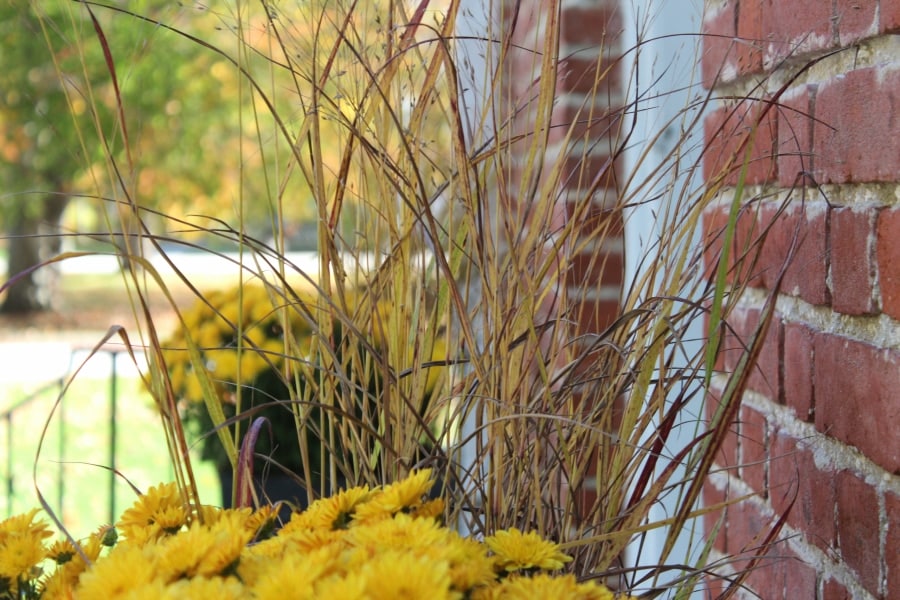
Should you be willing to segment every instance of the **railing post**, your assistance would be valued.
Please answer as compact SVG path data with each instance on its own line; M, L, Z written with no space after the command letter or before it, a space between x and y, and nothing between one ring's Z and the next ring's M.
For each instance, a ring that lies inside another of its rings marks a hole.
M57 482L58 486L57 490L58 504L57 504L60 515L64 514L64 504L65 473L66 463L65 458L66 436L66 421L65 402L59 402L59 424L57 458ZM61 378L59 382L59 389L61 394L65 386L65 378Z
M13 507L12 507L14 491L13 466L13 438L12 436L13 414L11 409L5 416L7 437L7 471L6 475L7 499L7 518L12 517L13 513Z
M117 431L117 361L118 351L114 349L108 350L111 360L110 391L110 402L109 461L110 472L109 491L109 522L111 525L115 523L116 513L115 490L117 471L116 459Z

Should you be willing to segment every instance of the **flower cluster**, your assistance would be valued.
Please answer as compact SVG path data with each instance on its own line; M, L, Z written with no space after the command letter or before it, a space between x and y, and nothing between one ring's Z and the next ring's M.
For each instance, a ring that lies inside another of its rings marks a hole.
M295 421L290 403L291 393L287 382L291 380L288 350L293 358L303 359L303 346L309 346L311 329L299 305L311 302L312 298L304 298L295 306L284 308L285 302L271 289L258 285L244 285L208 294L182 313L182 326L162 344L164 361L173 393L179 402L182 421L193 437L202 438L201 459L214 461L219 470L229 469L230 463L214 432L214 424L205 405L203 381L209 381L226 420L237 416L239 411L268 419L273 436L262 436L256 450L295 472L301 466L297 450ZM249 422L240 427L246 433Z
M189 341L197 347L203 360L204 366L223 401L233 403L236 381L252 382L268 369L278 369L284 364L285 330L289 329L298 341L308 337L310 329L297 310L278 310L277 303L263 286L248 285L209 294L182 314L182 326L173 336L163 343L163 356L168 369L173 390L178 398L188 403L201 404L203 400L203 391L188 349Z
M306 511L294 513L283 529L274 530L277 507L267 506L255 511L245 509L189 508L174 483L153 487L122 515L115 529L105 527L76 545L67 540L47 546L48 527L35 519L37 510L0 523L0 597L27 599L84 598L223 598L462 599L485 600L545 598L575 598L587 600L612 600L617 597L605 587L593 582L578 583L572 575L556 574L571 559L553 543L515 529L499 532L481 542L464 537L440 524L443 502L427 495L433 483L429 469L411 474L407 479L380 488L356 487L314 502Z
M255 447L255 452L294 473L300 473L302 468L293 403L302 401L305 378L319 364L312 347L313 330L308 319L317 298L310 294L292 297L289 303L277 290L257 285L243 285L230 290L211 293L181 314L181 327L162 344L162 355L172 390L179 403L182 421L194 438L202 438L201 458L214 461L220 470L228 470L231 465L216 435L211 435L215 428L204 399L204 381L209 381L226 420L244 415L267 418L268 426ZM371 366L379 361L367 358L355 361L341 358L351 345L359 344L359 357L385 347L384 334L390 305L383 301L373 306L368 330L353 334L366 336L369 344L360 344L335 318L331 335L319 339L318 354L328 354L333 363L349 370L346 380L351 381L370 376L370 386L358 386L359 395L374 394L376 374ZM306 435L309 464L318 466L321 446L318 440L322 433L311 428ZM424 394L429 398L443 372L441 368L427 368ZM425 360L435 361L447 356L443 340L435 340ZM307 423L320 423L320 408L311 403L306 404ZM363 295L348 294L345 300L350 307L362 302ZM376 404L378 399L373 396L357 402L359 406ZM246 433L249 423L245 421L240 428ZM321 344L331 344L324 350Z

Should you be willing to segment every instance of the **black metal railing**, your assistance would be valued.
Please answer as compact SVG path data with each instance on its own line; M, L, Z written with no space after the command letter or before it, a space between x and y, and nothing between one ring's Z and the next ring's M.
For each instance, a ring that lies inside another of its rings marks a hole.
M70 349L69 363L65 374L44 384L17 401L0 413L0 423L5 431L6 461L5 468L5 481L7 509L7 517L12 516L16 494L23 485L16 477L18 461L33 460L34 456L24 456L16 451L16 435L34 435L28 428L17 429L17 423L26 411L36 407L37 403L52 392L57 396L63 393L67 381L75 369L77 357L89 351L89 359L105 355L110 361L107 398L109 409L107 421L108 464L109 474L108 508L109 522L115 522L117 516L115 496L117 473L118 430L117 425L118 395L118 356L126 352L125 348L113 346L103 346L98 349L74 347ZM64 505L66 489L65 467L69 459L67 455L69 425L67 421L65 402L59 402L58 407L57 425L58 446L55 458L56 504L60 511Z

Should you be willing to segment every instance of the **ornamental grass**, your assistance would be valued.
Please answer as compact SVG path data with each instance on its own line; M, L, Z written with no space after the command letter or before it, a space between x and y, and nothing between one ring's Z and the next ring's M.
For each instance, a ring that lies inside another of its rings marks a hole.
M734 242L740 212L785 202L744 183L752 151L752 134L716 150L719 169L700 180L704 155L703 110L714 101L690 79L692 95L662 133L637 140L633 119L667 97L648 98L635 71L647 38L610 57L603 36L596 41L583 102L554 113L565 50L560 44L560 0L541 1L539 14L521 2L449 3L372 0L223 2L206 5L61 3L33 3L53 45L56 31L74 48L102 47L105 79L91 81L57 67L72 96L73 120L98 138L78 185L108 215L108 249L120 259L139 329L112 328L107 338L133 349L167 438L175 483L150 489L114 528L121 538L105 551L111 528L49 555L69 560L39 574L47 528L32 513L7 522L31 554L3 567L8 588L120 591L140 587L145 597L266 597L296 591L299 597L614 597L599 581L636 595L687 597L721 575L724 596L734 594L779 532L782 520L774 518L743 558L710 554L719 523L707 516L744 497L702 507L701 494L727 437L774 309L774 292L725 373L716 370L732 309L740 302L766 230L740 249ZM131 111L138 61L157 60L175 78L182 44L200 48L216 91L193 114L177 111L206 80L196 73L153 113ZM152 153L154 116L170 115L172 128L224 104L231 117L179 142L209 161L229 161L215 177L198 165L204 187L180 186L183 166ZM289 471L308 494L309 508L295 514L271 537L261 534L273 512L247 481L263 467ZM597 280L618 268L610 253L638 208L660 206L639 214L653 223L615 297L619 310L606 324L591 306L606 297ZM215 510L198 492L193 470L197 444L234 474L233 511ZM229 261L237 278L210 293L180 269L174 246ZM308 207L315 232L315 268L303 267L289 250L290 227L299 207ZM162 329L148 299L168 297L179 321L175 331ZM739 130L752 132L779 103L766 98ZM627 90L619 106L603 95L603 83L621 77ZM621 171L618 159L636 146L641 177ZM441 500L424 502L426 473L438 480ZM196 309L174 302L174 285L191 289ZM116 33L138 25L140 43L123 46ZM703 226L704 212L724 207L728 220ZM279 430L280 449L265 445L269 427ZM512 64L530 64L533 77L509 72ZM608 162L597 164L598 144L608 144ZM158 198L171 173L172 191ZM226 144L225 125L238 127Z

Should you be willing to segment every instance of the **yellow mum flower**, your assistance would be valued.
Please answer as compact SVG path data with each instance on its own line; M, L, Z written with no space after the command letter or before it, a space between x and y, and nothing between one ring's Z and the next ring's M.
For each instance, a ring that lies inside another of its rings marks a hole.
M244 528L251 534L252 539L259 540L268 538L273 532L282 504L278 501L277 503L264 505L257 510L252 512L244 521Z
M188 514L175 482L152 487L143 495L128 509L123 513L117 525L124 538L131 541L154 539L166 533L173 533L182 527L187 521Z
M219 521L226 512L233 511L246 511L249 513L251 509L247 508L235 509L224 509L220 507L211 505L202 505L195 508L195 520L197 519L204 524L211 525Z
M190 330L196 330L202 322L204 318L204 312L201 308L206 308L205 306L201 307L199 304L194 306L190 309L182 312L183 328ZM207 298L211 301L215 298L210 294Z
M76 596L83 598L113 598L125 595L133 588L142 586L151 582L156 578L157 571L155 562L144 548L132 545L118 546L102 559L96 561L80 576L76 590Z
M489 585L496 581L496 577L493 560L487 554L485 547L477 541L467 538L463 538L453 532L449 539L450 543L440 549L442 558L448 562L453 589L466 593L478 588Z
M189 579L181 579L169 585L162 598L176 600L244 600L248 595L244 587L239 580L233 577L218 577L206 578L200 577Z
M199 403L203 402L203 389L196 375L192 373L185 377L184 394L186 399L191 402Z
M503 531L499 531L494 535L486 538L485 543L495 555L495 565L498 570L509 572L534 569L553 570L560 569L573 559L561 551L558 545L544 539L534 532L523 533L515 528Z
M174 581L180 578L201 576L206 577L229 574L236 566L244 547L253 535L244 528L239 514L236 519L225 517L212 526L194 523L188 530L161 540L155 549L161 575L167 581Z
M244 583L247 588L256 590L257 585L266 586L263 582L270 576L270 572L279 570L287 561L304 560L303 571L316 572L316 577L329 577L342 574L347 563L342 556L343 548L337 544L310 550L294 548L289 544L280 544L277 537L248 547L242 555L236 574Z
M431 560L413 551L389 550L375 555L362 566L359 575L365 582L367 597L373 600L394 600L400 598L437 600L461 598L463 594L451 591L451 580L447 562Z
M258 302L252 302L247 306L246 311L249 322L254 324L263 323L271 319L277 315L276 309L270 301L268 297Z
M241 313L244 312L241 304L237 302L232 302L224 305L219 308L220 316L224 326L231 328L237 326L240 322Z
M505 579L492 589L481 592L473 597L477 600L517 600L553 599L564 598L568 600L615 600L615 595L607 588L594 582L578 583L574 576L570 575L559 576L555 577L544 573L540 573L530 577L515 576Z
M42 520L36 521L34 520L40 509L34 508L26 513L10 517L0 522L0 540L4 539L4 536L11 535L24 535L43 539L52 535L46 522Z
M255 324L243 331L243 335L246 337L245 346L248 350L256 348L262 347L268 338L269 340L268 333L264 326Z
M173 390L176 396L185 396L186 376L184 364L179 362L174 364L169 370L170 376L170 382ZM173 364L167 361L167 364Z
M42 599L46 600L58 598L71 599L72 591L78 582L81 575L97 562L104 547L101 538L95 534L80 543L81 552L75 552L69 560L57 566L55 571L44 583Z
M279 535L289 552L304 552L329 546L343 540L345 532L340 530L330 530L321 528L315 529L294 529L289 534Z
M240 371L240 377L242 381L253 381L263 371L269 368L269 363L264 356L252 348L245 346L240 352L232 351L235 356L239 355Z
M0 589L8 589L14 598L18 592L18 580L31 580L40 575L39 564L45 559L47 551L43 540L52 534L44 521L34 521L40 509L33 509L27 513L9 518L0 523Z
M355 574L351 574L344 577L339 577L335 576L322 579L316 582L315 589L315 598L332 598L344 600L368 600L369 596L366 593L365 579Z
M42 573L38 565L42 562L46 554L46 550L41 539L27 534L14 534L5 537L0 543L0 590L8 589L13 592L12 597L17 597L18 581L35 579Z
M433 519L415 519L405 514L399 514L392 519L386 519L350 528L347 532L346 542L353 546L368 548L373 552L377 551L395 549L423 551L449 543L449 531L441 527Z
M69 539L62 539L54 542L47 551L46 557L59 564L63 564L68 562L73 559L76 553L76 549Z
M374 493L366 486L340 491L334 496L315 500L303 513L294 513L289 522L283 529L283 533L288 534L295 530L306 529L324 529L329 530L346 529L350 523L354 513L358 506L369 500Z
M218 382L236 382L238 374L238 367L240 359L236 350L232 348L222 348L220 349L210 350L206 352L207 362L206 366L214 380ZM249 374L241 373L242 377L252 379Z
M263 575L259 577L252 589L255 598L262 600L280 600L288 597L293 600L315 599L314 586L316 581L325 573L326 565L300 553L291 553L284 556L283 560L267 569Z
M437 498L426 502L412 510L409 514L415 518L428 519L439 519L443 514L445 504L443 498Z
M431 469L424 469L412 474L404 480L389 485L383 488L380 493L376 493L369 501L359 506L355 513L354 518L359 521L368 521L386 518L401 512L411 512L422 505L423 501L434 484Z
M223 344L221 328L214 322L207 321L194 330L191 329L194 343L201 349L207 349L218 348ZM189 355L184 358L189 361Z

